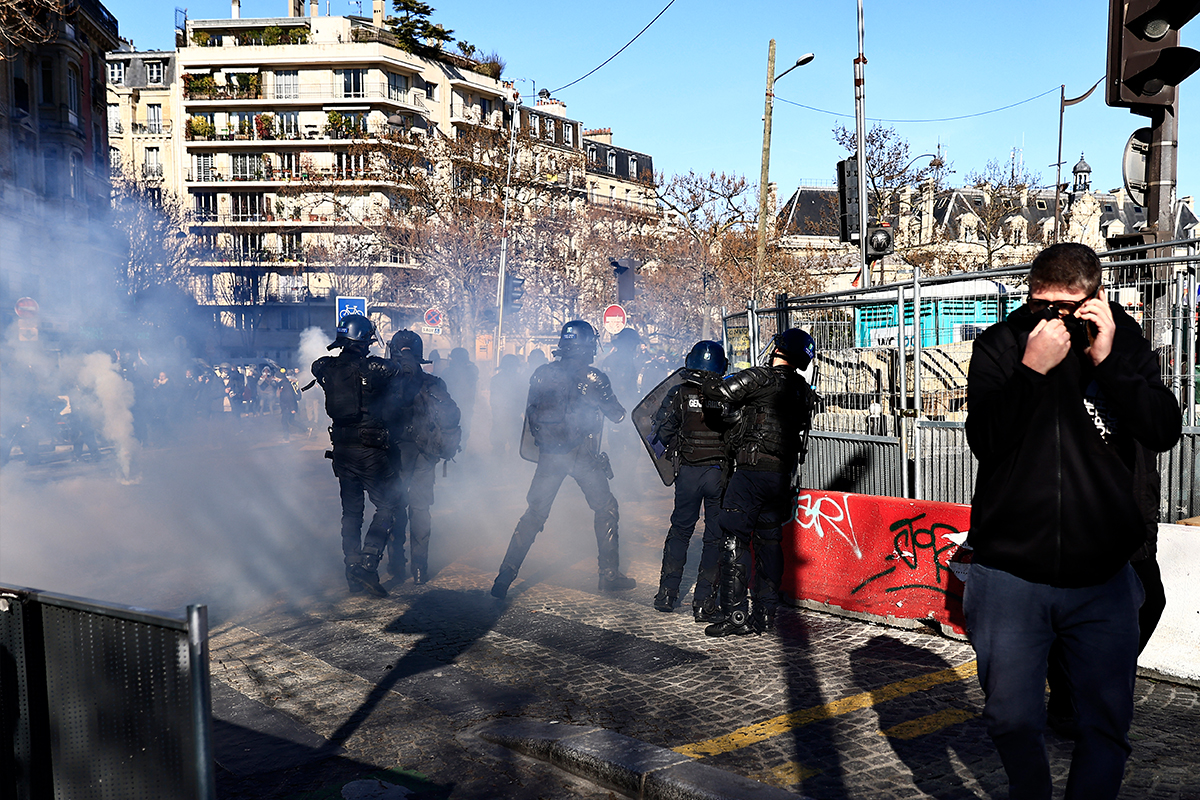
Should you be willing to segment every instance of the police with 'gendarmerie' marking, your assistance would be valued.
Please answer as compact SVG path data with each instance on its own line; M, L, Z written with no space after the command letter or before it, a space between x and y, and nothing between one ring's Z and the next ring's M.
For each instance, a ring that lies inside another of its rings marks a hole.
M330 431L332 450L327 453L339 482L342 507L341 535L347 581L351 592L367 591L381 598L388 594L379 582L378 565L390 532L393 514L389 484L393 475L388 458L388 435L381 409L387 390L398 371L388 361L368 354L375 337L374 325L363 315L347 315L339 322L336 339L327 349L342 348L339 355L320 358L311 367L312 374L324 390L326 411L333 422ZM364 539L361 530L365 509L364 490L375 507L375 513Z
M696 384L686 381L704 379L703 373L722 377L728 367L723 347L715 341L701 341L694 345L679 376L682 382L670 389L655 415L654 438L666 449L663 457L672 459L674 466L675 504L664 546L659 590L654 599L654 608L668 613L676 607L689 544L703 506L704 518L703 546L692 605L695 622L713 623L719 620L718 580L722 538L718 519L722 495L733 466L723 437L730 424L725 418L726 404L719 400L704 397Z
M800 371L807 368L816 353L812 337L803 330L792 328L774 336L768 366L751 367L723 380L702 373L699 383L704 396L725 402L742 417L730 431L729 441L734 450L735 470L724 496L720 521L724 539L721 567L721 600L723 619L706 627L705 634L718 637L765 632L773 627L782 575L782 526L789 518L792 505L792 478L801 457L804 433L810 425L812 410L811 389ZM747 596L751 539L755 555L754 617L750 616Z
M625 417L625 411L614 394L606 375L591 365L597 349L597 335L591 324L577 319L563 326L555 361L538 368L531 377L526 413L526 428L533 442L523 441L520 454L538 463L528 494L528 508L518 523L490 594L497 598L504 598L537 534L543 529L554 499L564 479L569 475L576 480L595 515L594 524L598 547L599 589L604 590L632 589L637 583L619 572L618 505L607 484L612 475L607 455L599 450L604 416L617 423Z

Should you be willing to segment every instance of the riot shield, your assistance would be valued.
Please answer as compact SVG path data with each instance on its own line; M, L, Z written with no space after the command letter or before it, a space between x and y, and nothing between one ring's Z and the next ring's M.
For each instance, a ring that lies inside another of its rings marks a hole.
M525 460L536 463L539 462L540 450L533 436L529 420L526 414L523 419L522 433L519 448L519 455Z
M681 368L672 373L647 394L631 412L631 420L665 486L672 485L676 476L673 459L667 456L663 445L654 438L653 422L663 400L672 389L684 382L681 376L684 370Z

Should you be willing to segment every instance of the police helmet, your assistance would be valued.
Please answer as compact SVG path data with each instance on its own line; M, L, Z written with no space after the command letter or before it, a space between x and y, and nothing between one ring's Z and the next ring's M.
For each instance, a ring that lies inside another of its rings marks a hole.
M723 347L720 343L713 341L700 341L695 344L686 358L685 365L688 369L709 371L721 375L725 373L728 363Z
M612 345L626 347L637 347L641 345L641 336L635 328L626 327L612 337Z
M453 362L469 362L469 354L465 347L455 347L450 353L449 360Z
M421 365L433 363L423 359L423 341L420 335L411 330L403 329L395 333L389 342L389 352L392 359L398 360L402 350L408 349Z
M778 355L786 360L790 366L801 371L807 368L815 356L815 340L805 331L798 328L791 328L774 336L772 341L773 345L772 355Z
M514 372L520 371L521 361L517 355L509 353L503 356L500 361L498 367L501 370L506 370Z
M337 337L327 349L331 350L340 347L356 344L367 346L375 341L375 326L366 316L355 314L348 314L340 320L336 329Z
M565 324L561 330L559 343L556 354L565 357L577 357L582 356L590 359L595 356L597 349L597 335L595 330L588 322L581 320L574 320Z

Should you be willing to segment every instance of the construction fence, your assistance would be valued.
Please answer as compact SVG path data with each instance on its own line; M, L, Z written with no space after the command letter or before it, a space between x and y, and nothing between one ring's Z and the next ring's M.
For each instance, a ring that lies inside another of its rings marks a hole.
M731 365L737 369L763 362L773 334L790 327L804 327L816 340L817 354L812 380L820 401L803 476L804 486L947 502L970 503L977 466L965 438L967 372L975 337L1026 301L1028 264L993 270L909 280L870 288L797 297L778 296L773 308L754 308L724 317L724 342ZM1199 515L1197 399L1197 239L1139 246L1103 251L1105 293L1138 321L1160 360L1163 382L1179 399L1184 416L1184 437L1174 449L1160 455L1162 522L1172 522Z

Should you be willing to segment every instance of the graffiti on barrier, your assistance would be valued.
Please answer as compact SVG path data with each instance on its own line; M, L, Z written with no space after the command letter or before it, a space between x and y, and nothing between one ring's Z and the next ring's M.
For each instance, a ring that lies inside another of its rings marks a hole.
M922 552L931 562L933 583L911 582L903 581L898 585L888 587L883 591L894 592L912 589L922 589L935 591L960 599L945 588L944 574L952 574L949 560L959 545L946 537L960 533L957 528L947 524L935 522L924 528L919 528L915 525L927 516L924 512L914 517L895 521L888 528L893 534L893 552L885 556L883 560L893 562L890 566L869 577L850 591L855 594L874 581L894 573L902 566L914 574L921 568ZM939 546L939 537L948 540ZM931 573L924 569L923 573L927 578Z
M840 536L851 548L856 558L862 559L862 552L847 505L843 505L832 497L827 496L815 497L811 494L802 494L797 497L796 510L794 521L805 529L813 531L823 540L827 532ZM843 495L843 504L849 496L850 495Z

